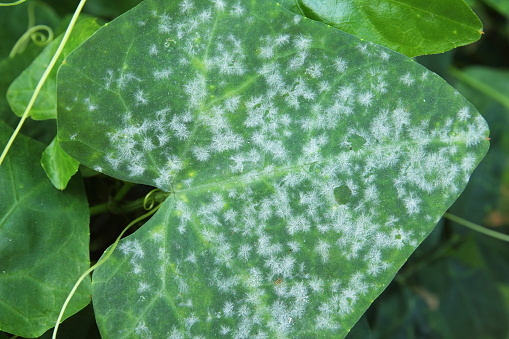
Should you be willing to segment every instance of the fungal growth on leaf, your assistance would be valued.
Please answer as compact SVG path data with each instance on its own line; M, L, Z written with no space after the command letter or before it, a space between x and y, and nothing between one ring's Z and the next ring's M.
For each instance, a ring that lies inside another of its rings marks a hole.
M487 151L487 125L473 107L439 77L401 55L289 12L269 1L179 1L148 0L100 30L67 58L59 73L59 139L63 148L82 163L114 177L174 192L152 218L134 234L124 239L116 252L93 276L93 301L99 327L105 337L177 338L223 336L227 338L288 338L345 335L465 187L471 172Z

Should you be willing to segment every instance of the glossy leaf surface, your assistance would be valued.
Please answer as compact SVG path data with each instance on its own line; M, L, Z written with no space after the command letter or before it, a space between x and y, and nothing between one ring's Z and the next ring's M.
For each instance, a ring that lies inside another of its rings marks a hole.
M66 297L77 279L89 267L88 246L89 238L88 225L89 219L88 206L82 184L77 178L71 181L66 192L59 192L49 181L38 162L45 146L19 134L6 159L0 168L0 184L2 188L0 198L0 330L25 337L38 337L54 325ZM90 303L90 280L85 280L67 309L65 318L73 314ZM5 145L12 132L12 130L0 121L0 144Z
M42 88L40 93L31 110L30 115L34 120L42 120L56 118L56 80L58 68L66 56L84 41L100 27L95 18L84 17L77 22L72 34L67 43L54 68ZM62 35L51 42L32 63L29 67L24 70L13 82L9 87L7 94L8 101L14 113L19 116L22 116L31 97L38 83L61 42Z
M171 3L153 0L147 1L103 28L68 57L59 72L59 139L63 148L80 162L96 170L124 180L155 186L173 193L151 220L134 234L123 240L110 259L94 273L93 296L98 325L104 338L220 336L229 337L344 337L464 188L470 174L487 150L487 125L471 105L441 79L406 57L311 20L296 16L270 2L244 4L206 1Z
M283 0L281 4L292 11L318 21L323 22L363 39L377 43L397 51L408 56L441 53L457 47L471 43L479 39L482 31L482 23L463 0L418 1L414 0L384 0L380 1L362 0L343 0L339 1L325 0Z

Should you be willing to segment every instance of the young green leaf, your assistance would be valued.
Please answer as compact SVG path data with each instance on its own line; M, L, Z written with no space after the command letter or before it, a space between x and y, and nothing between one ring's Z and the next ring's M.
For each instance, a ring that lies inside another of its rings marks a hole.
M79 166L79 162L68 155L60 146L56 137L42 154L41 164L48 177L57 189L64 190L72 176L77 172Z
M53 326L63 303L73 284L81 274L89 267L88 246L89 233L88 229L89 215L85 193L82 185L77 178L71 181L69 186L65 192L59 192L49 181L39 164L39 159L45 146L20 134L16 140L10 153L0 168L0 184L2 188L0 196L0 330L25 337L37 337ZM72 315L90 303L90 283L88 279L80 288L68 308L65 317ZM0 121L0 143L5 144L12 133L12 129Z
M180 1L148 0L103 28L70 55L58 73L59 140L66 151L85 165L120 179L151 185L173 193L147 224L122 241L110 259L94 273L93 296L98 325L104 338L154 337L344 337L461 192L474 168L487 151L488 126L475 109L443 80L402 55L298 15L293 15L272 2Z
M42 48L34 45L30 45L22 53L18 54L13 58L7 58L0 60L0 74L2 75L0 78L0 93L6 93L9 86L14 80L37 56L41 52ZM3 94L0 98L0 119L9 125L15 127L19 119L12 113L6 97Z
M63 35L61 35L50 43L32 63L29 67L22 72L13 82L9 87L7 94L7 98L13 112L18 116L22 116L31 97L38 83L60 43ZM42 88L41 93L35 102L30 114L33 120L42 120L56 118L56 86L57 68L55 67ZM97 22L97 18L83 17L77 23L75 29L61 55L57 62L60 63L64 60L65 56L71 52L97 30L100 26Z
M325 23L361 38L390 48L410 57L420 55L440 53L447 51L456 47L468 44L478 40L482 33L482 25L479 19L463 0L418 1L412 0L401 0L397 1L389 0L378 1L364 0L344 0L340 1L326 0L283 0L281 4L292 11L318 21Z

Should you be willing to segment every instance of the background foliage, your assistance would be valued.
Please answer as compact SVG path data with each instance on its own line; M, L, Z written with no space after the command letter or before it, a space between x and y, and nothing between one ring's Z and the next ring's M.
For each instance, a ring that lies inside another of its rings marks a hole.
M503 242L473 232L447 219L443 219L431 234L412 256L386 290L372 305L350 334L350 338L462 338L466 337L489 338L503 338L508 336L509 278L509 247ZM509 14L504 1L489 0L474 1L468 1L483 22L485 36L477 43L442 54L417 58L417 60L449 81L479 109L491 127L491 148L486 158L475 172L465 192L451 208L451 212L466 219L506 233L509 219L509 175L506 162L509 143L505 130L509 119L509 63L506 57L509 53ZM85 185L92 209L91 238L91 259L95 260L114 239L121 228L139 214L128 204L147 193L148 187L120 182L102 175L96 175L83 168L81 172L86 178ZM25 28L24 9L20 6L15 17L9 18L0 10L0 21L9 23L8 38L0 40L0 88L4 94L8 86L42 49L31 45L15 60L5 58L11 46ZM61 332L62 338L79 338L78 334L87 333L83 338L99 337L90 306L64 322ZM90 0L85 12L109 21L135 5L138 1L104 1ZM46 2L49 6L42 6L40 19L57 28L60 18L73 11L78 1L61 2L56 0ZM46 121L43 125L25 126L23 132L49 145L54 135L52 121ZM16 121L4 97L0 97L0 118L12 124ZM115 213L98 213L107 208Z

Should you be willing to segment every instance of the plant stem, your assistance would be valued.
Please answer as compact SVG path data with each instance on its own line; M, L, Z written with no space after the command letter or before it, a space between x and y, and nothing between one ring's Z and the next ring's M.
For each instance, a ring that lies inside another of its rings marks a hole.
M509 109L509 96L505 95L505 94L498 91L494 88L487 84L478 80L462 71L454 67L449 68L449 73L457 79L462 82L476 89L497 101L508 109Z
M504 241L509 242L509 235L498 232L479 225L473 223L467 220L461 218L450 213L446 213L445 212L444 217L450 220L467 227L473 230L491 237Z
M0 165L1 165L20 130L28 116L30 111L42 88L45 82L53 68L67 42L82 9L86 2L86 0L81 0L73 16L59 45L57 50L54 55L49 64L38 83L32 96L23 114L21 119L12 135L4 149L0 157Z

